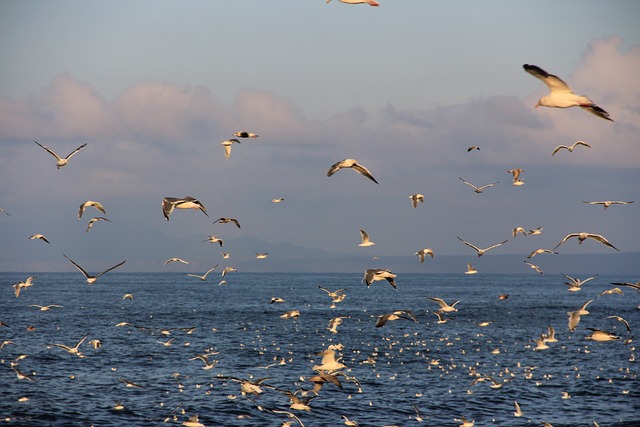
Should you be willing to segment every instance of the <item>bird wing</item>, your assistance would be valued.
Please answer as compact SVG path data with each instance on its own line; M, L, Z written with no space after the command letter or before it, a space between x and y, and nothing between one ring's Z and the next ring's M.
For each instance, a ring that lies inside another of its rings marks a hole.
M360 232L362 243L368 242L370 241L369 236L364 230L360 229Z
M616 250L616 251L620 251L617 248L607 241L603 236L595 234L588 234L587 237L597 241L603 244Z
M166 220L169 221L169 216L172 212L174 208L176 199L167 197L168 198L164 198L162 202L162 206L163 214Z
M595 115L605 119L613 122L614 120L610 118L610 117L609 113L600 107L594 104L590 104L592 105L585 106L581 106L581 108Z
M214 269L220 264L216 264L215 266L210 269L205 273L203 277L206 278L209 273L213 271L214 271Z
M367 168L357 163L355 164L351 167L359 173L365 176L377 184L379 184L377 180L373 177Z
M67 155L66 160L68 160L74 155L87 145L87 143L84 144L80 146L72 152L71 153Z
M576 233L571 233L573 234L569 234L563 238L563 240L554 247L553 250L557 249L559 246L569 239L573 237L576 237L580 234Z
M238 228L241 228L240 224L238 220L233 218L230 218L230 221L235 224Z
M64 255L76 268L82 272L86 279L90 277L88 273L79 265L68 257L63 253L63 257Z
M494 248L498 247L506 243L509 240L505 240L505 241L498 243L495 244L483 250L487 251Z
M544 82L548 87L551 92L558 91L572 92L572 91L568 84L558 77L552 74L547 73L546 71L539 67L534 65L525 64L523 67L525 71Z
M476 190L478 190L478 187L477 187L469 182L465 181L463 178L459 177L459 179L463 181L463 182Z
M55 152L41 144L34 140L35 143L48 152L58 160L62 160Z
M481 249L474 245L464 240L457 236L458 239L468 246L474 249L479 252Z
M552 156L554 156L559 150L564 149L568 149L570 148L564 145L558 145L554 150L552 153Z
M497 182L485 185L476 189L479 191L480 191L486 188L492 187L493 186L500 182L499 181ZM514 175L514 179L516 178Z
M438 303L443 308L447 306L446 302L443 299L434 297L427 298Z
M101 272L95 276L96 279L102 275L122 265L126 262L126 260L108 269Z
M342 161L337 162L331 166L327 172L326 171L326 176L329 177L333 175L335 173L340 169L341 169L343 164L344 164L345 160L340 160Z
M585 146L589 148L591 148L591 145L583 141L576 141L573 145L573 147L575 147L579 145Z

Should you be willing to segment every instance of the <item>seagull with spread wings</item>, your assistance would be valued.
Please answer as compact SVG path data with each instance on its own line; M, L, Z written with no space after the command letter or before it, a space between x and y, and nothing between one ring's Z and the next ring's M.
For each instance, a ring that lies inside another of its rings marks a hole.
M554 150L551 155L554 156L558 151L562 149L566 149L567 151L572 152L578 146L584 146L591 149L591 145L583 141L579 140L570 146L562 145L558 145Z
M64 158L62 158L58 155L52 150L39 143L35 140L34 142L53 156L57 159L57 164L56 162L57 169L59 169L67 165L68 162L72 156L73 156L88 144L85 143L76 149Z
M371 180L377 184L379 184L377 180L375 179L367 168L360 164L354 159L344 159L332 165L326 173L326 176L329 177L341 169L346 169L350 168L361 174Z
M466 245L472 248L477 251L478 258L479 257L480 257L486 253L488 251L492 249L500 246L506 243L509 240L505 240L499 243L497 243L486 248L482 249L464 240L458 236L456 237Z
M463 179L464 178L459 177L459 179L463 181L466 184L473 188L475 192L479 194L483 192L482 190L493 186L500 182L501 181L499 181L489 184L479 187L475 186L475 185L470 183Z
M85 277L88 283L91 284L95 283L99 277L108 272L124 264L127 261L122 261L122 262L101 272L96 275L90 275L79 265L63 253L63 256L69 260Z
M614 249L614 250L619 251L616 247L609 242L606 238L601 235L584 232L577 233L572 233L563 238L563 240L554 247L553 250L557 249L561 245L569 239L577 236L579 244L582 244L586 239L590 239L594 240Z

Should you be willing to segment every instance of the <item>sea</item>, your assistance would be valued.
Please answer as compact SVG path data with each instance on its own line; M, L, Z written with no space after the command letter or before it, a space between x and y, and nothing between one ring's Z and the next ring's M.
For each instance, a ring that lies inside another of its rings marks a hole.
M562 275L396 274L397 289L380 280L367 287L360 273L228 273L223 284L216 270L204 281L179 273L121 273L116 270L103 275L91 286L80 273L37 273L32 286L15 296L12 284L26 280L28 273L0 273L0 401L0 426L179 426L196 420L203 426L341 426L349 419L363 426L460 426L463 418L477 426L530 426L548 424L556 427L595 426L640 426L640 382L638 367L640 332L640 293L629 287L617 286L623 293L603 293L617 282L638 282L638 276L600 275L584 284L579 292L569 292ZM331 348L344 367L338 375L339 385L328 382L316 393L312 392L313 367L322 363L321 353ZM434 312L440 308L431 296L455 304L457 311L443 314L446 322L440 324ZM591 328L609 331L620 339L600 343L587 339ZM573 333L568 330L568 314L591 300ZM411 312L403 317L376 328L377 317L400 309ZM547 342L549 349L537 350L535 341L552 326L557 342ZM261 394L242 394L241 381L259 382ZM309 410L291 409L290 393L308 401ZM322 287L333 291L342 289L346 297L335 305ZM330 319L343 317L335 333L328 330ZM73 347L85 337L74 355L56 344ZM214 366L208 370L198 355L205 355ZM282 318L283 313L299 310L299 317ZM515 417L515 401L521 406L522 416ZM608 316L619 316L630 324L630 333L622 321ZM59 305L43 312L38 306ZM274 296L285 300L272 304Z

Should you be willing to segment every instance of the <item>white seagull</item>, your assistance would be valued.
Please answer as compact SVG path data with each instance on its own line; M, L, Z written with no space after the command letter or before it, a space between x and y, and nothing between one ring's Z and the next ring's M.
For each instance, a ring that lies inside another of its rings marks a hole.
M612 205L619 204L623 205L630 204L634 203L634 201L584 201L582 202L586 204L597 205L603 205L604 209L605 210Z
M39 234L33 234L28 238L32 240L39 239L49 244L51 244L50 243L44 235L37 233Z
M591 145L583 141L579 140L570 146L562 145L558 145L554 150L551 155L554 156L559 150L564 149L568 150L569 152L573 152L573 151L576 147L581 145L591 149Z
M174 209L194 209L202 211L208 218L208 215L205 208L200 201L190 196L185 196L187 197L181 198L165 197L162 202L162 206L163 214L166 220L169 221L169 217Z
M569 234L559 243L553 248L553 250L557 249L562 244L569 239L574 237L578 237L579 244L582 244L587 238L592 239L616 250L616 251L620 251L616 247L611 244L608 240L601 235L583 232L573 233Z
M104 217L94 217L89 220L86 230L84 231L87 232L92 228L94 223L99 221L103 221L112 222L112 221Z
M231 153L231 146L233 143L237 143L240 144L240 141L237 139L230 139L222 142L221 145L223 145L225 150L225 158L229 158Z
M68 257L63 253L63 256L69 260L78 270L82 272L86 279L89 284L91 284L95 283L100 276L124 264L127 261L124 261L116 265L93 276L88 274L84 269L75 262Z
M218 265L217 263L215 266L210 269L203 275L202 276L194 274L188 273L184 273L188 276L195 277L201 280L202 281L206 281L206 279L209 273L211 273Z
M470 183L463 179L464 178L459 177L459 179L463 181L466 184L473 188L475 192L479 194L483 192L482 190L486 188L492 187L493 186L500 182L499 181L479 187L475 186L475 185Z
M502 242L495 244L484 249L482 249L468 242L457 236L458 239L468 246L472 248L477 251L478 257L481 257L485 252L489 251L489 250L500 246L506 243L509 240L505 240Z
M444 312L456 312L457 310L454 306L459 303L460 300L456 300L451 304L447 304L443 299L434 297L429 297L428 299L433 301L439 304L441 308L437 311Z
M362 280L367 284L368 288L373 282L381 280L386 280L390 283L393 288L397 290L397 286L395 280L396 275L389 270L385 269L367 269Z
M549 95L540 98L535 107L542 106L556 108L568 108L578 106L587 111L600 117L613 122L609 115L605 110L598 106L586 96L576 95L568 85L563 80L556 76L548 73L544 70L537 66L524 63L523 67L525 71L544 82L548 87L550 91Z
M166 262L162 265L165 265L169 263L175 262L179 262L185 264L189 264L189 262L182 259L180 258L174 257L164 261Z
M67 154L66 158L62 158L55 153L55 152L41 144L36 141L34 141L35 143L48 152L57 159L57 164L56 162L57 169L59 169L67 165L68 162L73 155L74 155L87 145L86 143L82 145L68 155Z
M534 257L539 254L547 253L552 254L557 254L559 253L548 249L543 248L539 248L531 252L527 257L529 259Z
M428 255L432 258L434 257L434 253L432 249L430 248L424 248L415 253L419 258L421 264L425 262L424 261L427 254Z
M479 273L478 272L472 265L470 262L467 262L467 270L464 274L470 275L475 274Z
M331 176L339 170L346 168L350 168L361 174L365 176L377 184L379 183L375 179L371 174L367 168L360 164L354 159L344 159L332 165L329 169L326 174L327 178Z
M258 138L259 134L258 136L257 134L245 131L237 131L239 132L234 132L234 136L241 138Z
M543 275L544 273L539 266L536 265L530 262L525 259L524 262L525 263L530 267L540 274Z
M375 245L375 243L370 240L369 236L364 230L360 229L361 241L361 243L357 245L361 247L366 247Z
M220 218L213 222L213 224L218 223L224 224L228 223L232 223L236 225L238 227L236 228L241 228L240 224L238 220L234 218L220 217L222 218Z
M580 291L582 285L598 276L597 273L595 276L589 277L583 280L566 275L563 273L561 273L565 278L569 280L569 282L564 282L565 284L569 286L569 287L568 291L573 292Z
M417 193L407 197L412 200L411 201L413 208L416 208L418 204L418 202L423 203L424 203L424 195L419 193Z
M78 219L80 220L84 212L87 207L93 207L95 208L104 214L106 214L106 211L103 206L100 202L88 200L89 201L87 201L80 205L78 213Z

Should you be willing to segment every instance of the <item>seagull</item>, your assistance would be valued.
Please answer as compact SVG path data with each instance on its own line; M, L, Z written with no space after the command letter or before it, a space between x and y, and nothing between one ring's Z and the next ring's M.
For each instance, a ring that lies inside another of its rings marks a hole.
M573 145L569 146L563 145L558 145L554 150L551 155L554 156L559 150L564 149L568 150L569 152L573 152L573 151L576 147L581 145L591 149L591 145L583 141L576 141Z
M63 256L69 260L76 268L82 272L86 279L89 284L91 284L95 283L100 276L122 265L126 262L126 260L108 269L101 272L94 276L90 275L81 267L75 262L68 257L63 253Z
M575 292L581 290L582 285L598 276L597 274L584 280L581 280L561 273L564 277L570 281L571 282L564 282L565 284L569 286L569 287L568 291L573 292Z
M362 280L367 284L368 288L373 282L381 280L386 280L390 283L393 288L397 290L395 279L397 276L387 269L367 269Z
M513 185L517 185L515 186L521 185L525 182L519 179L520 176L524 171L525 170L518 168L515 169L513 169L507 170L507 173L512 174L513 178Z
M379 318L378 319L374 327L383 327L388 321L392 321L400 319L413 320L414 322L418 322L415 316L411 311L405 310L396 310L396 311L379 316L375 316Z
M338 361L342 358L340 357L336 358L335 354L336 354L335 350L329 348L318 353L318 355L324 356L323 357L320 365L313 366L312 370L319 371L335 371L340 370L346 367L346 366Z
M203 241L204 242L217 243L222 247L224 243L224 241L216 236L217 235L212 235Z
M617 320L618 321L622 322L625 326L628 332L631 333L630 325L629 324L625 319L620 316L616 315L611 315L613 316L608 316L607 319L608 319L612 318Z
M179 262L185 264L189 264L189 262L182 259L180 258L174 257L165 261L164 265L174 262Z
M169 216L174 209L194 209L201 210L208 218L208 215L205 208L200 201L190 196L185 196L187 197L181 198L165 197L162 202L162 208L165 219L169 222Z
M126 387L133 388L140 388L140 389L144 388L143 386L132 381L128 380L124 378L119 378L119 382L120 381L124 383Z
M98 202L89 200L79 206L78 219L80 220L84 212L87 207L94 207L98 210L104 214L106 214L106 212L102 204Z
M481 257L485 252L489 251L489 250L500 246L506 243L509 240L505 240L502 242L495 244L484 249L479 248L476 246L464 240L457 236L459 240L463 242L463 243L477 251L478 257Z
M442 314L439 310L435 311L432 313L435 314L438 319L437 322L438 324L442 324L448 322L449 319L445 319Z
M57 159L57 164L56 162L57 169L59 169L67 165L68 162L73 155L74 155L87 145L86 143L82 145L69 154L66 158L62 158L55 153L55 152L41 144L36 141L34 141L35 143L48 152Z
M621 286L625 286L630 287L636 289L636 291L640 291L640 281L636 282L638 283L620 282L611 282L612 285Z
M256 259L266 259L268 257L268 253L256 253Z
M236 143L240 144L240 141L237 139L229 139L222 142L221 145L223 145L225 150L225 158L229 159L231 152L231 144Z
M472 265L470 262L467 262L467 270L464 274L470 275L475 274L479 273L478 272Z
M424 203L424 195L419 193L417 193L407 197L411 200L413 208L416 208L418 204L418 202L423 203Z
M280 203L284 201L284 198L273 198L275 199L271 199L270 203Z
M546 343L544 337L544 335L541 335L539 339L535 339L533 340L536 344L536 348L535 346L534 351L538 351L545 350L550 348Z
M580 315L587 315L591 313L585 309L590 303L594 301L594 299L591 299L584 303L576 312Z
M605 210L612 205L617 204L625 205L634 203L634 201L583 201L583 203L594 205L603 205L604 209Z
M33 304L35 305L30 305L30 307L38 307L40 311L48 311L52 308L63 308L63 306L53 304L44 306L40 305L37 305Z
M547 253L552 254L558 254L558 252L555 252L555 251L543 248L539 248L531 252L527 257L529 259L539 254Z
M215 269L219 264L216 264L215 266L210 269L203 275L202 276L194 274L186 273L184 273L188 276L199 278L202 281L206 281L207 275Z
M526 238L527 234L523 227L517 227L512 230L512 234L514 238L520 233L524 236L525 236Z
M592 332L589 336L585 337L585 339L602 342L609 341L619 340L620 337L610 332L594 328L586 328Z
M112 221L104 217L94 217L89 220L86 230L84 231L87 232L92 228L92 227L95 222L102 221L112 222Z
M88 336L89 335L86 335L79 340L74 347L70 347L62 344L52 344L48 346L55 346L63 349L69 353L70 354L75 355L81 358L84 358L84 354L82 354L79 350L80 345L85 341Z
M241 138L258 138L259 136L257 134L245 131L237 131L239 132L234 132L234 136Z
M553 250L557 249L562 244L569 239L574 237L578 237L579 244L581 244L588 238L592 239L601 243L618 251L620 251L614 246L608 242L608 240L601 235L583 232L573 233L569 234L559 243L553 248Z
M461 418L454 418L454 422L455 421L461 422L460 427L473 427L475 423L475 420L468 421L464 416L459 417Z
M521 409L520 406L517 401L514 401L515 409L514 416L517 417L521 417L523 414Z
M546 342L557 342L557 340L555 337L555 329L550 325L548 325L547 332L546 334L543 334L543 341Z
M425 262L424 261L427 254L428 255L432 258L434 257L434 253L432 249L430 248L424 248L415 253L419 258L421 264Z
M291 310L286 312L280 316L279 317L283 319L292 319L290 318L297 319L300 315L300 311L298 310Z
M549 95L540 98L535 107L542 106L556 108L568 108L578 106L585 110L602 118L613 122L609 115L605 110L598 106L586 96L576 95L568 85L563 80L556 76L548 73L539 67L534 65L524 64L523 66L524 70L545 83L548 87L550 91Z
M328 326L326 329L335 334L338 333L337 328L343 321L343 319L350 318L350 316L339 316L341 317L336 317L331 319L329 322Z
M457 310L454 306L459 303L460 300L456 300L451 304L447 304L443 299L434 297L430 297L427 299L434 301L439 304L441 308L437 311L444 312L456 312Z
M237 269L232 267L225 267L221 274L221 277L224 277L227 273L232 272L237 272Z
M213 222L213 224L218 223L224 224L228 223L232 223L236 225L238 229L239 228L242 228L241 227L237 219L233 218L230 218L222 217Z
M543 228L542 226L535 229L530 229L528 233L528 235L540 235L542 232Z
M530 262L525 259L524 262L537 272L542 275L545 273L536 265Z
M47 238L42 234L34 234L32 235L28 238L32 240L37 239L39 239L49 244L51 243L47 240Z
M187 420L182 423L183 426L188 427L205 427L205 425L199 422L199 418L197 414L190 416Z
M326 173L327 178L331 176L339 170L346 168L350 168L363 175L371 180L377 184L379 184L371 174L367 168L360 164L354 159L345 159L332 165Z
M361 243L357 245L361 247L366 247L375 245L375 243L370 240L369 236L364 230L360 229L361 241Z
M18 298L22 289L24 288L25 289L29 287L33 286L33 280L37 278L37 276L29 276L23 283L22 281L12 285L16 298Z
M270 304L275 303L283 303L286 301L283 298L279 297L272 297L270 301Z
M343 415L342 414L342 418L346 421L343 423L347 426L352 427L358 427L359 425L356 421L352 420L350 420L347 416Z
M499 181L479 187L476 186L464 180L463 178L459 177L459 179L463 181L466 184L473 188L475 192L479 194L483 192L482 191L483 189L491 187L499 183Z
M473 145L467 148L467 152L471 152L473 150L480 150L479 146L475 145Z
M226 252L220 251L221 256L222 254L223 259L229 259L231 254L229 253L231 252Z
M12 215L5 210L1 208L0 209L0 213L3 213L9 216L10 216Z
M368 4L371 6L377 7L381 5L377 1L373 0L339 0L340 2L348 4ZM331 0L326 0L327 5Z
M209 356L220 354L217 352L213 352L215 353L200 354L196 354L194 358L188 359L191 360L200 360L204 362L204 366L201 368L204 370L209 370L213 368L218 362L219 361L213 360L209 360Z

